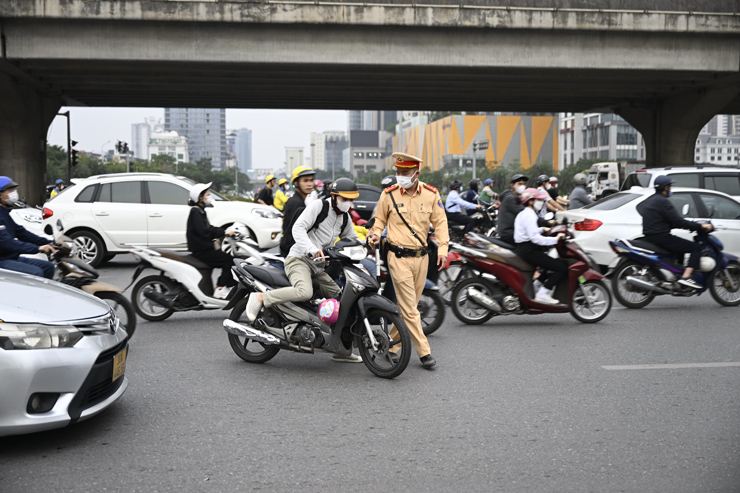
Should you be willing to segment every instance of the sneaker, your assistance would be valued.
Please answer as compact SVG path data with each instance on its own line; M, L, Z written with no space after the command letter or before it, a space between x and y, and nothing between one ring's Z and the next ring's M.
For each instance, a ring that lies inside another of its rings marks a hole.
M256 293L251 293L249 297L246 308L246 315L250 322L254 322L256 319L262 307L262 303L257 300Z
M348 355L342 355L336 354L332 356L332 361L338 362L355 363L360 363L363 361L361 357L351 353Z
M559 300L553 299L549 290L543 286L538 290L536 295L534 301L541 303L552 304L559 304Z
M691 278L682 278L678 280L678 284L693 289L698 290L703 288L703 286L698 283Z
M533 281L533 289L536 294L542 287L543 285L543 283L537 279Z
M218 287L214 292L213 297L217 299L226 299L233 288L231 287Z

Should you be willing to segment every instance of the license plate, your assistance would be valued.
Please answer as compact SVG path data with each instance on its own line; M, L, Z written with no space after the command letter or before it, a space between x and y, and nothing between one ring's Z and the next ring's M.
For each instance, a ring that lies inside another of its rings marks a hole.
M113 367L113 371L112 382L123 376L125 372L126 365L127 347L120 352L114 356Z

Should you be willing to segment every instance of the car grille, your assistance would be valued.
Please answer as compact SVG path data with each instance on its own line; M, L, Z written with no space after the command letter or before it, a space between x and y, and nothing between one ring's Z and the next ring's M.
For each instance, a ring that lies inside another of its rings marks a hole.
M127 340L108 350L100 354L87 377L74 398L70 404L68 412L72 419L71 423L75 423L79 418L83 411L100 403L115 393L123 383L124 376L112 382L114 356L127 347Z

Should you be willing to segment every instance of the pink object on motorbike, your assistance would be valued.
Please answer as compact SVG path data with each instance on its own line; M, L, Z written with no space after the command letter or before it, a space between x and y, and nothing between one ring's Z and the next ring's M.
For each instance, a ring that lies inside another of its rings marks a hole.
M319 309L319 316L324 323L331 325L337 322L340 308L340 304L338 300L334 299L326 299L320 304Z

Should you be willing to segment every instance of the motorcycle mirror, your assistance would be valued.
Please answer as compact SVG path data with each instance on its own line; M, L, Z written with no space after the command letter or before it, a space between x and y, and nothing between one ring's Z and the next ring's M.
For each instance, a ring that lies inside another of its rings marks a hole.
M373 226L375 221L375 218L373 217L364 225L366 229L370 230Z
M548 221L556 219L555 218L555 214L551 211L547 213L546 213L544 217Z
M682 214L683 216L687 216L690 210L690 205L687 203L688 204L684 204L682 208ZM710 208L711 210L711 205Z

